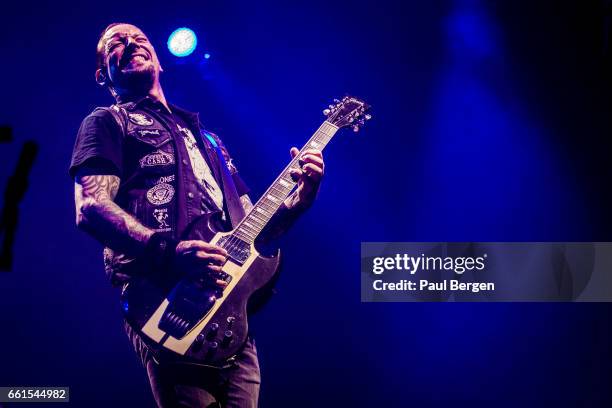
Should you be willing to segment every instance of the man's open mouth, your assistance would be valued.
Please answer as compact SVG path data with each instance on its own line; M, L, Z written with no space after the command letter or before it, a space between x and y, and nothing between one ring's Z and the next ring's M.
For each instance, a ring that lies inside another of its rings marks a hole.
M122 68L129 64L132 61L145 61L149 58L147 54L143 53L135 53L131 54L122 56L120 63L120 67Z

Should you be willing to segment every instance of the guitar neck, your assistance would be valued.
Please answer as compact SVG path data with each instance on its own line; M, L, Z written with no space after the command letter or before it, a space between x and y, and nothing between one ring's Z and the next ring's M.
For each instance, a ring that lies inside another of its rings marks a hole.
M333 137L339 128L325 120L308 141L300 150L299 154L294 158L290 162L266 191L240 223L234 229L233 235L248 243L252 243L266 226L288 196L292 192L296 185L290 174L291 170L300 168L299 160L305 150L314 148L322 151Z

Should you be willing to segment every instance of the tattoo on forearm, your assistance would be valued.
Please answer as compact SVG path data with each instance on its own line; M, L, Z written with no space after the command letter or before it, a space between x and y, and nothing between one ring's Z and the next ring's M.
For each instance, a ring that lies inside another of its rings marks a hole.
M130 254L135 254L141 251L154 231L144 226L136 219L112 201L116 197L119 187L120 181L119 177L111 175L93 175L80 177L75 184L75 200L77 212L77 222L79 226L88 232L105 245L115 250Z

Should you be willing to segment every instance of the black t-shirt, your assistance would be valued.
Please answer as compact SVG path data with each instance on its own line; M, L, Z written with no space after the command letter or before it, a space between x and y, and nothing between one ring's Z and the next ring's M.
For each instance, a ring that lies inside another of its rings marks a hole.
M123 168L123 137L121 128L112 114L106 110L95 110L83 120L79 129L73 150L69 173L72 178L78 175L105 174L115 175L122 178ZM162 117L175 129L177 123L183 127L187 127L186 123L178 114L168 112L160 103L153 103L156 113ZM233 180L239 195L247 194L250 190L239 175L236 172L233 176Z
M99 110L93 112L83 120L79 129L75 143L69 171L71 177L88 174L109 174L121 177L123 169L123 139L122 132L117 122L110 112L103 110Z

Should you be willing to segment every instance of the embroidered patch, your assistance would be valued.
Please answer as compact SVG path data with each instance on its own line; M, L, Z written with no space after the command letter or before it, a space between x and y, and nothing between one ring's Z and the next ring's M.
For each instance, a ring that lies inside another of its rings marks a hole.
M175 191L172 185L165 183L161 183L156 185L147 191L147 199L151 204L156 205L161 205L166 204L172 200Z
M161 166L167 165L176 163L175 162L173 154L165 152L160 150L156 150L156 151L147 155L143 157L139 160L140 166L142 168L146 167Z
M171 175L167 176L164 176L160 177L156 183L156 184L165 183L169 183L174 181L175 179L175 175Z
M149 126L153 124L154 123L152 119L146 115L145 114L137 113L128 113L129 120L138 125L145 126Z
M234 164L233 161L234 160L230 158L230 159L226 161L226 165L228 169L232 175L236 173L237 173L237 169Z
M153 210L153 216L158 223L159 224L157 228L155 229L159 232L164 232L171 231L171 227L170 226L167 222L168 218L168 209L166 208L157 208Z
M146 129L140 129L136 131L142 136L153 135L160 135L159 130L160 129L154 129L150 130Z

